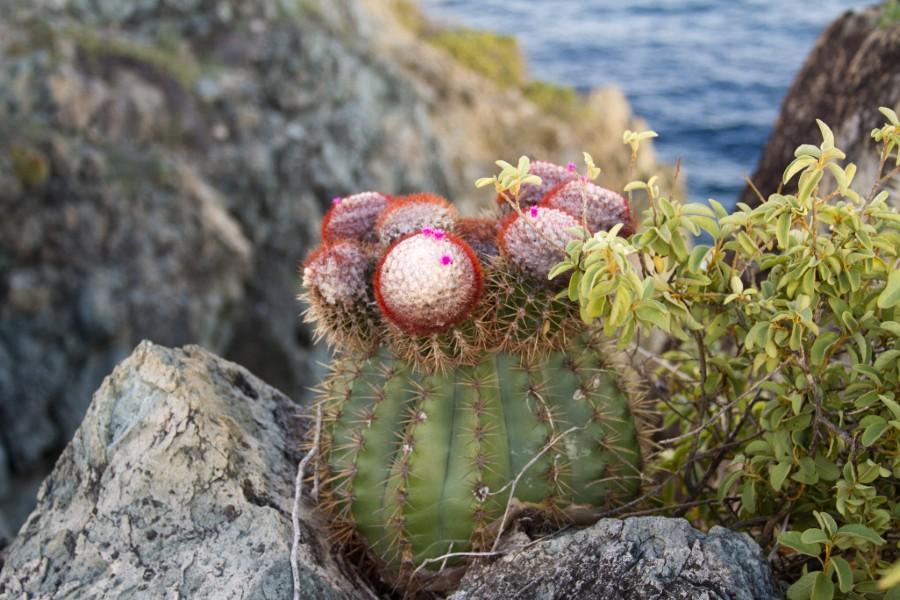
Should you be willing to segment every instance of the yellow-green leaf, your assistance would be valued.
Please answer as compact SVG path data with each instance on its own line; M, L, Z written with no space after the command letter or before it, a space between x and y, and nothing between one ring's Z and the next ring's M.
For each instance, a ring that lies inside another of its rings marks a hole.
M771 467L769 474L770 478L770 483L775 491L778 492L781 490L783 483L789 473L792 465L787 462L781 462Z
M893 307L900 303L900 269L894 269L889 276L886 286L879 296L877 302L878 307L883 309Z
M834 566L838 581L840 592L847 593L853 585L853 574L849 564L845 559L837 556L831 557L831 562Z

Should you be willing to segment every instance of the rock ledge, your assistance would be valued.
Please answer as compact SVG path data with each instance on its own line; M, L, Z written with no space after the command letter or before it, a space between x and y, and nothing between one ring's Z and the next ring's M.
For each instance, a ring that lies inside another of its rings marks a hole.
M304 428L293 402L243 369L193 345L175 351L145 341L107 378L95 395L84 421L39 492L37 506L10 547L0 578L0 598L291 598L292 585L290 565L291 511L298 444ZM307 509L301 516L303 531L299 560L305 598L364 598L365 587L352 579L328 551L323 530Z

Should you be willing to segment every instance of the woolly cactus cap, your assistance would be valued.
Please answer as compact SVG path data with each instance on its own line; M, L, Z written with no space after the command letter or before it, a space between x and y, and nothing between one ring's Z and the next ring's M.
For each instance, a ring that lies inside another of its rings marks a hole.
M466 318L481 296L483 277L480 263L471 247L461 239L440 229L424 228L422 232L409 234L398 240L385 252L376 269L374 288L376 299L385 316L402 330L415 335L425 335L446 330Z
M587 181L576 180L558 186L547 195L541 204L548 207L563 210L577 217L580 223L583 215L586 211L586 224L591 233L609 229L616 224L623 223L622 235L630 235L635 230L628 201L620 194Z
M391 202L378 219L376 227L379 240L383 246L387 246L406 234L417 232L424 228L440 229L444 231L452 231L458 214L455 208L443 197L428 193L420 193L407 196Z
M500 224L497 219L487 218L465 218L459 220L456 225L456 234L470 245L479 258L483 260L498 255L496 240Z
M552 208L533 206L525 210L523 214L513 213L507 216L502 225L498 237L498 245L501 255L520 271L546 283L550 270L565 257L564 248L573 236L566 230L581 225L576 218L564 211Z
M319 296L325 303L331 305L352 304L366 297L372 261L370 256L359 242L352 240L342 240L337 242L323 244L309 255L304 264L303 273L303 284L310 292Z
M553 163L544 161L533 161L530 167L529 174L536 175L541 178L541 184L526 184L521 187L519 195L519 205L524 209L539 203L548 192L563 183L575 180L577 175L574 171ZM510 210L506 201L499 194L496 201L503 208Z
M343 239L352 239L369 242L376 242L375 224L380 214L388 205L390 198L383 194L376 192L363 192L345 198L337 197L332 200L332 205L323 218L321 229L322 241L333 242Z

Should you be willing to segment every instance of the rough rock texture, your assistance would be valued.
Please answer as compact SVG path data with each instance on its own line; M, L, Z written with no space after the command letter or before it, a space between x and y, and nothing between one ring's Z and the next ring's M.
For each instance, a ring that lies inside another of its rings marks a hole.
M507 555L495 562L470 569L451 600L548 599L636 600L664 598L668 600L768 600L780 597L758 547L749 537L718 527L705 534L693 529L685 520L655 517L621 519L604 519L588 529L559 536Z
M620 143L621 129L635 127L622 94L609 90L594 94L585 131L541 111L518 91L502 89L465 68L399 25L384 0L3 0L0 12L0 439L0 539L11 536L33 504L33 489L77 426L100 379L144 337L170 346L196 342L243 364L298 400L312 382L309 332L298 317L296 268L317 237L318 220L332 197L372 188L397 193L429 190L474 203L473 179L493 171L495 157L514 158L521 152L553 160L576 158L589 149L613 181L628 152Z
M107 378L95 395L84 421L39 492L38 505L9 549L0 576L0 598L151 598L282 599L291 597L290 543L293 481L304 424L293 401L244 370L193 345L176 351L144 342ZM324 545L325 534L309 511L304 508L299 559L304 598L366 598L366 586L348 577Z
M900 111L900 22L883 23L881 7L873 7L862 11L847 11L821 34L783 101L780 114L752 180L765 198L778 189L785 168L792 159L795 148L802 143L818 143L821 138L815 119L821 119L830 125L835 134L836 145L847 153L847 162L855 162L858 168L854 188L867 193L876 178L880 149L870 137L871 130L884 124L885 118L877 110L880 105ZM754 207L760 201L748 185L740 200ZM893 189L900 189L900 182L894 179ZM826 176L827 185L833 185Z

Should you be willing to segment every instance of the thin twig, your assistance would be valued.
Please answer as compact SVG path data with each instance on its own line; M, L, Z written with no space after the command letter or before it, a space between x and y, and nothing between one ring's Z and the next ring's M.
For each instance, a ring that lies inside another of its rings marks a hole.
M781 371L785 363L781 363L772 371L762 378L756 381L750 388L730 402L722 406L720 410L707 420L697 427L679 436L663 440L663 443L667 444L691 438L701 432L721 417L723 413L731 408L741 400L751 395L765 382Z
M710 400L710 394L706 389L708 377L706 350L702 335L698 332L694 332L694 337L699 353L700 382L701 396L698 414L705 415L708 411ZM697 435L693 440L686 464L693 465L695 457L699 448L701 436ZM694 470L692 468L685 471L686 480L685 483L691 495L695 494L698 488L694 484ZM683 516L682 512L679 516Z
M510 490L509 496L503 516L500 522L496 538L491 548L491 552L495 552L500 543L514 498L515 488L527 470L537 462L543 454L561 440L565 436L577 430L586 428L584 426L580 427L572 427L552 438L520 471L513 480L493 494L502 493L508 486Z
M456 558L488 558L500 556L526 549L548 539L556 536L566 531L570 526L566 526L547 535L541 536L531 540L527 543L518 545L503 550L476 552L478 551L460 552L452 552L436 557L424 560L410 575L410 580L414 581L419 572L430 564L440 562L443 566L449 559Z
M745 181L754 193L760 202L760 204L765 204L766 200L760 191L754 183L749 177L745 175L744 178Z
M301 533L299 516L302 499L302 492L306 466L313 457L317 455L320 439L322 420L322 405L318 402L316 412L316 419L312 447L300 461L298 465L294 488L294 497L292 509L292 523L293 535L291 553L291 567L293 583L293 600L301 600L301 587L298 558ZM317 485L313 488L317 495Z
M682 516L689 508L706 504L722 503L728 501L740 500L740 497L726 497L721 499L711 498L691 501L673 505L661 506L637 511L622 513L619 518L624 518L648 515L663 512L675 510L680 511L674 516L678 517Z
M686 382L692 383L696 383L694 380L680 370L670 362L665 359L658 356L640 346L636 346L635 350L646 358L651 359L664 368L672 373L679 378Z
M730 444L733 442L744 425L751 415L754 402L748 403L748 405L743 416L736 426L730 433L725 442L716 454L714 458L707 468L704 474L691 492L694 494L701 492L718 468L730 448ZM691 466L696 457L696 452L693 452L687 464ZM681 509L675 515L679 517L684 516L686 509Z

